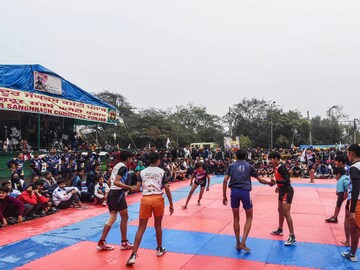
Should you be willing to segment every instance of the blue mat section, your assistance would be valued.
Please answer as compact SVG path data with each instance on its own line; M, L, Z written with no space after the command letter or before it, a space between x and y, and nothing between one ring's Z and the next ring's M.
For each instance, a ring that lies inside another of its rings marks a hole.
M44 234L44 235L35 236L25 240L0 247L0 263L1 269L14 269L14 268L25 264L32 261L53 253L61 249L72 245L79 242L76 238L50 237Z
M252 250L250 254L243 251L237 251L235 248L235 240L234 236L197 232L163 229L163 242L168 251L178 253L198 255L214 256L255 261L273 264L334 270L345 269L360 269L360 265L351 262L342 258L341 252L348 250L344 247L324 244L299 242L292 246L284 247L284 241L255 238L248 238L247 244ZM143 237L140 247L155 250L157 245L155 231L153 228L148 228ZM120 235L118 230L111 230L107 238L107 243L120 245ZM133 240L137 230L137 226L128 226L128 237ZM98 235L88 240L93 241L98 241ZM138 255L141 256L141 250Z

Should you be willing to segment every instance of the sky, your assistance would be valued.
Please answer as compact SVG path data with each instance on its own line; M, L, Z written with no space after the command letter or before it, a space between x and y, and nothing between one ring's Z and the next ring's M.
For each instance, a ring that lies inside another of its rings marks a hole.
M285 110L299 110L305 117L308 110L311 116L319 115L326 118L326 111L334 105L341 106L350 119L360 118L359 104L360 94L360 1L306 0L299 1L279 0L272 1L264 0L181 0L136 0L106 0L102 1L84 0L31 0L0 1L0 64L40 64L44 66L87 91L95 93L105 90L121 93L133 107L140 109L152 107L163 109L191 103L206 106L209 113L224 116L232 105L239 103L245 97L273 101Z

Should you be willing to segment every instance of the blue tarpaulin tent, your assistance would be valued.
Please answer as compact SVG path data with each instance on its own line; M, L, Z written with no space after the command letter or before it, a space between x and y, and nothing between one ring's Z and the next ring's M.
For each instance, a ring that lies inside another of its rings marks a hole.
M40 65L0 65L0 110L9 110L45 114L103 123L113 123L116 118L116 108L110 105L73 84L52 71Z

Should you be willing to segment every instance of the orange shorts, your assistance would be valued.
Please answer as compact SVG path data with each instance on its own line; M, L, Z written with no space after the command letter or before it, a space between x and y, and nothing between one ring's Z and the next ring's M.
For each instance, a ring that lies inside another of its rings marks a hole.
M139 216L140 219L148 219L152 216L152 212L155 216L163 216L164 214L164 210L165 204L163 196L160 194L155 194L153 195L149 195L143 196L142 200L141 200Z
M358 228L359 226L360 228L360 200L357 200L357 202L355 212L355 220ZM351 204L350 202L350 206L351 208Z

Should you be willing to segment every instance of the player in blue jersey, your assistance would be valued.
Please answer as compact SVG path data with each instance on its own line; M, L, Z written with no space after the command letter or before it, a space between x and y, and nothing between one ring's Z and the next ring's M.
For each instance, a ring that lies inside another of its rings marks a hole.
M236 250L244 250L248 252L251 250L246 245L246 240L251 228L253 216L253 208L252 201L250 197L250 193L252 189L251 177L255 177L262 184L271 186L275 185L275 181L268 181L258 176L257 171L249 164L245 160L247 156L247 152L241 149L236 152L237 161L230 165L223 180L223 204L227 205L228 201L226 193L228 181L230 180L228 187L231 189L231 206L233 214L233 223L236 240ZM242 240L240 243L240 222L239 211L240 203L241 201L246 214L246 219Z

